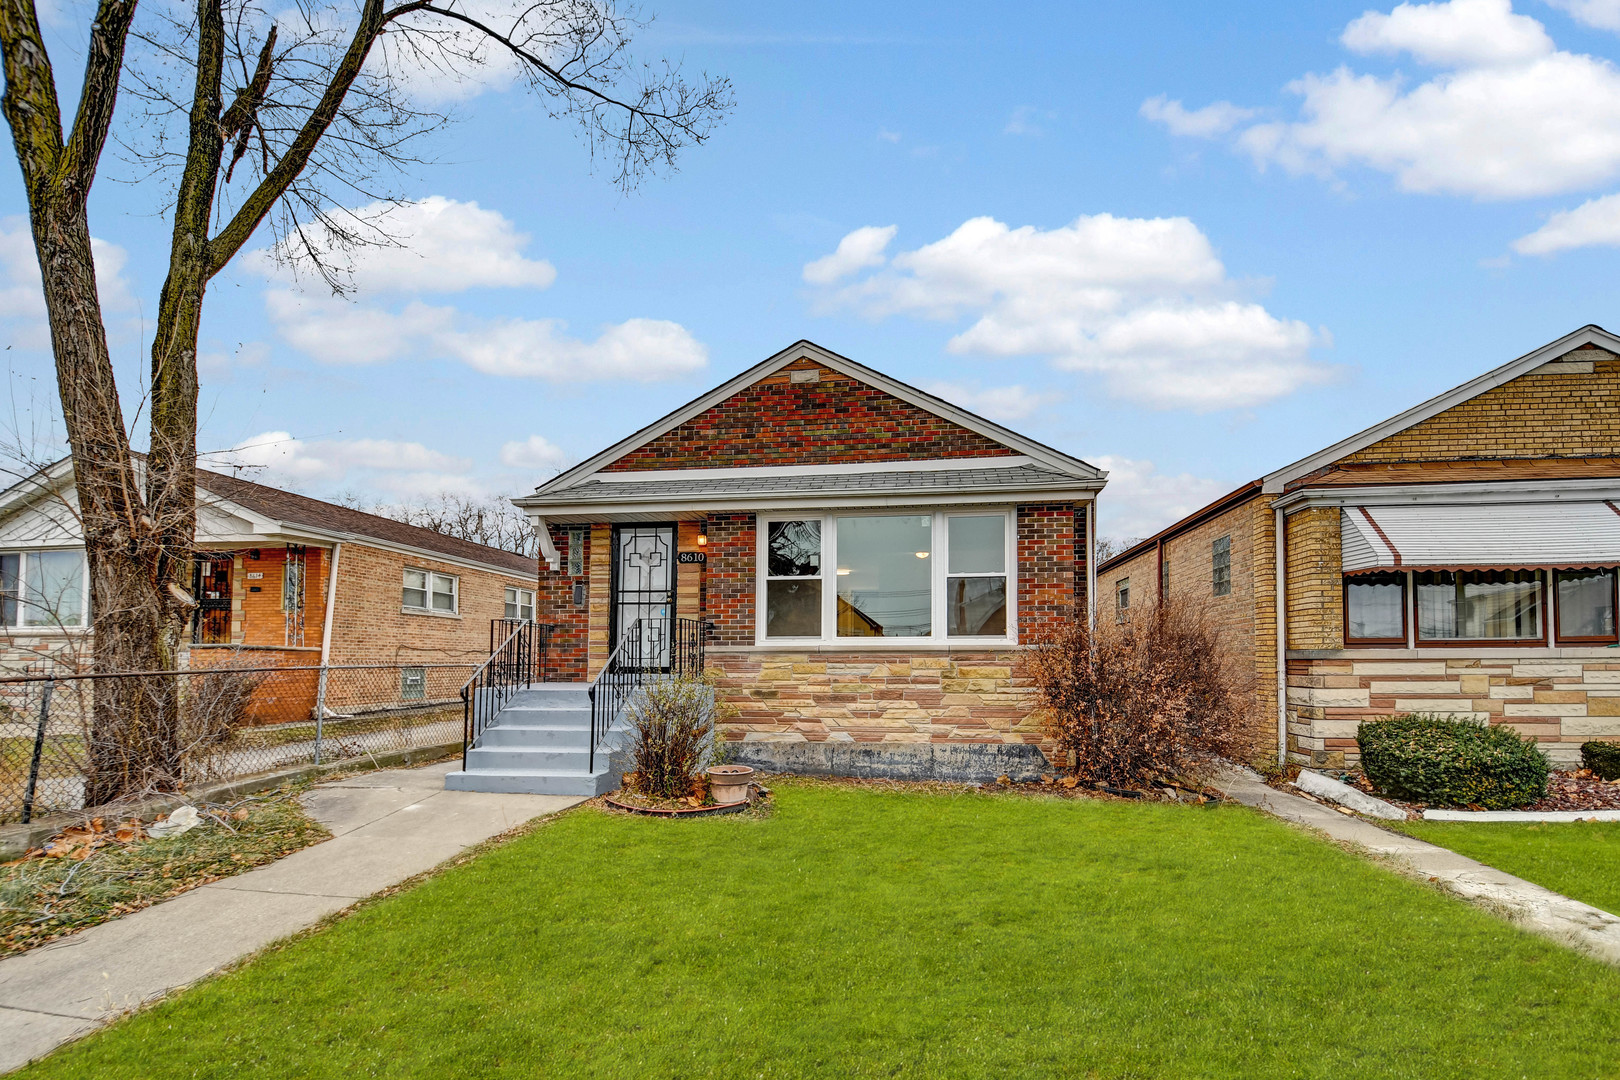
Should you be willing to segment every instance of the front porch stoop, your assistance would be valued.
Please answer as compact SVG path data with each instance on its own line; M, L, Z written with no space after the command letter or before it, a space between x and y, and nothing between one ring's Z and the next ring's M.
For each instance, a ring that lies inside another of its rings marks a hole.
M592 770L589 750L591 710L586 683L550 683L517 691L467 754L466 770L451 771L445 778L446 790L594 797L618 789L623 766L613 761L620 729L611 731L606 746L598 749Z

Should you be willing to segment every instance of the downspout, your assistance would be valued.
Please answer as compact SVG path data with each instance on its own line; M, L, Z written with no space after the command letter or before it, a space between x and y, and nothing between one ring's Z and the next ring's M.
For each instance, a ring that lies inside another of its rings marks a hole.
M1287 765L1287 679L1286 656L1287 649L1285 511L1281 509L1274 509L1275 551L1275 631L1277 719L1277 746L1279 767Z
M1096 626L1096 504L1097 496L1095 492L1087 510L1086 548L1088 637L1094 637Z
M333 546L331 564L328 575L323 622L320 664L324 670L329 661L334 612L337 575L342 542L338 541Z

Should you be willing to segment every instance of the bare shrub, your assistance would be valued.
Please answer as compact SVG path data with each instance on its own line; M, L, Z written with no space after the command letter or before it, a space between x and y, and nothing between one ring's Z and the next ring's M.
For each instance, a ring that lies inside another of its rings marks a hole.
M1231 757L1247 746L1246 725L1253 713L1252 678L1230 659L1202 606L1190 602L1171 600L1142 610L1123 623L1104 623L1092 634L1084 622L1076 621L1056 641L1032 650L1025 663L1046 713L1044 728L1080 777L1116 786L1137 788L1153 780L1189 774L1214 757Z
M630 719L628 752L634 769L625 776L626 785L637 794L658 798L680 798L695 794L702 783L702 769L719 762L725 748L716 727L724 706L718 702L713 682L706 678L681 677L659 679L638 688L628 711Z

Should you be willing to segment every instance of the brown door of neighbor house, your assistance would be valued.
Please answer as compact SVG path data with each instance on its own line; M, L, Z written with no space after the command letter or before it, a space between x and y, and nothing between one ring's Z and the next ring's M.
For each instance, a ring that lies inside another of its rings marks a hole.
M233 557L228 554L214 557L199 557L194 570L194 593L199 604L194 619L192 640L195 645L231 644L232 584Z
M615 646L633 627L640 626L638 644L643 668L666 671L669 667L674 612L676 547L674 525L620 525L613 528L612 598L610 634Z

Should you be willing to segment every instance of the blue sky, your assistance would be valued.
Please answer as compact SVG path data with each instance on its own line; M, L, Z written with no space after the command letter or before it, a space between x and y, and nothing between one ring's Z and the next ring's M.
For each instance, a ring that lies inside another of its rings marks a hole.
M457 119L402 191L423 201L400 220L419 248L363 258L348 301L278 277L247 257L214 281L205 316L201 446L263 467L261 478L319 495L351 491L386 501L439 490L517 494L801 337L810 339L1113 470L1102 504L1104 534L1140 536L1227 490L1589 322L1614 325L1620 147L1620 0L1459 0L1436 5L1292 4L833 5L663 4L636 49L733 79L738 108L710 142L628 197L593 170L572 130L502 81L458 88ZM121 169L110 160L91 207L115 352L134 404L168 240L152 185L108 183ZM15 415L41 428L55 402L16 170L7 167L0 189L0 333L6 336ZM64 42L82 34L83 8L64 5L57 16Z

